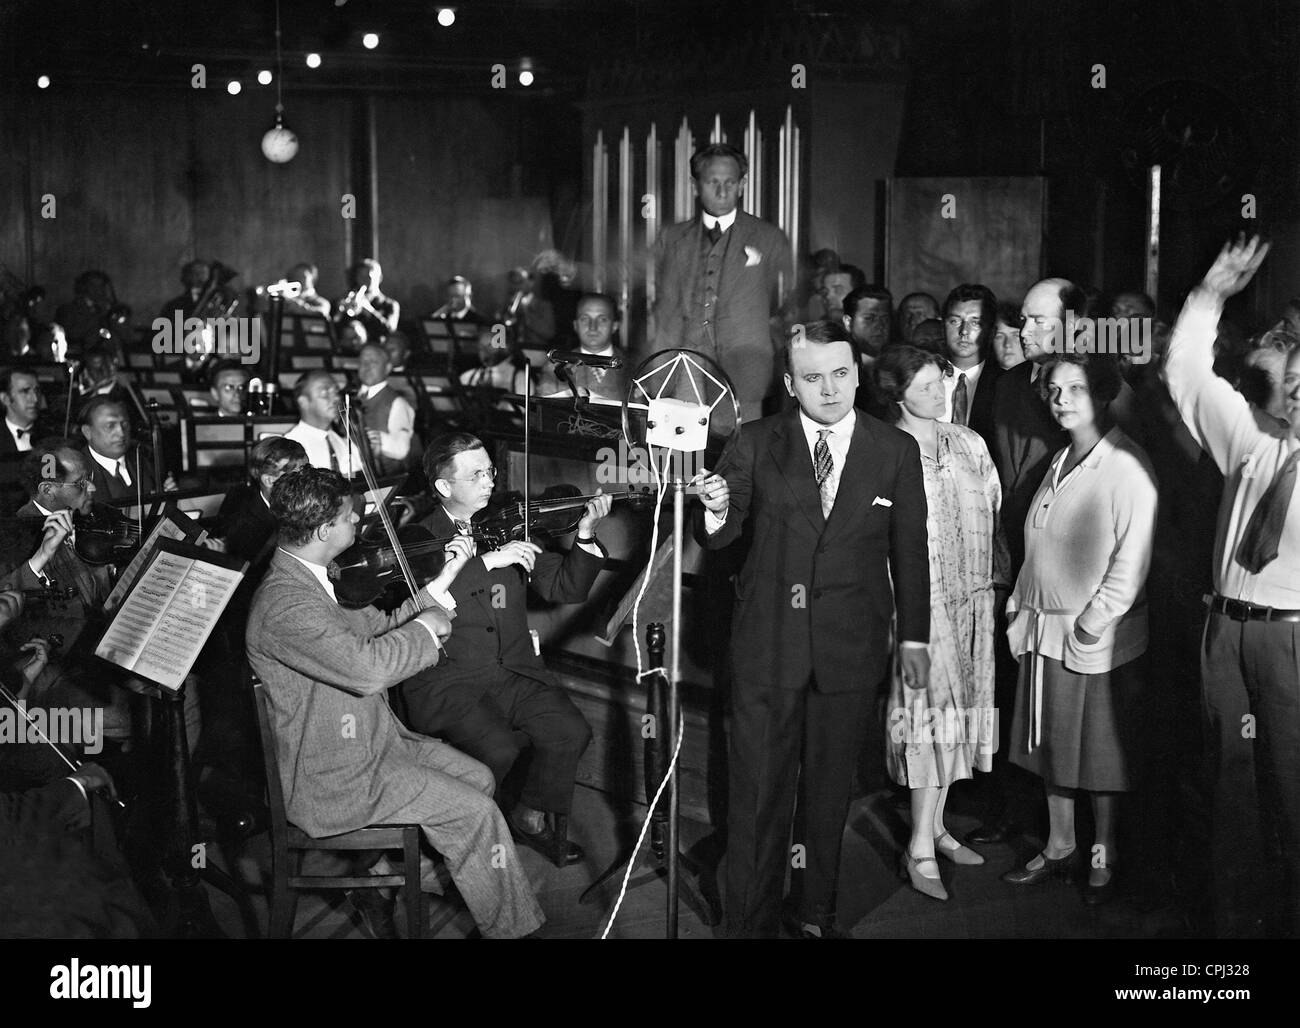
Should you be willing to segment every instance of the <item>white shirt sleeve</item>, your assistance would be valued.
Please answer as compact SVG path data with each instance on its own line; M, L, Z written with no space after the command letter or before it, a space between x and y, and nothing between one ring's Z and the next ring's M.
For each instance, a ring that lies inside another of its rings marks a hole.
M410 404L401 395L396 395L390 408L387 431L380 431L380 449L383 456L390 459L403 460L409 455L414 427L414 411Z

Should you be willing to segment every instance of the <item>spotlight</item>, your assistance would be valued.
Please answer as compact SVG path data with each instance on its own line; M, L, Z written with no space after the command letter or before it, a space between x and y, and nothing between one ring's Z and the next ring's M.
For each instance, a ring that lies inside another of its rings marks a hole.
M227 86L227 90L230 95L237 95L242 91L242 84L237 80L231 80Z
M526 87L531 86L534 80L534 76L532 71L524 69L519 73L518 80L520 85Z
M380 39L378 34L373 32L364 34L362 42L365 48L372 50L376 48L379 44Z
M454 8L439 8L437 12L437 21L443 27L449 27L455 22L456 16Z
M51 81L49 75L42 75L38 77L37 82L38 88L43 89L49 88Z
M308 67L313 69L318 68L321 64L321 56L315 52L306 54L306 63Z
M272 71L266 69L259 71L257 78L258 83L264 86L269 85L273 79Z

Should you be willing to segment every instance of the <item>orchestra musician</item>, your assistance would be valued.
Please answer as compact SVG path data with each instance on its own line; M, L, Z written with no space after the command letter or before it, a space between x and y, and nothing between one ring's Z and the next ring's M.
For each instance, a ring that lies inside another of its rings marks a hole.
M517 348L511 346L506 334L493 325L482 325L478 327L477 340L479 365L465 370L459 377L460 384L475 389L497 389L521 395L525 393L528 381L527 377L531 372L530 364Z
M36 439L42 438L50 432L37 423L45 400L40 385L34 374L20 369L0 371L0 406L4 413L4 431L0 433L0 515L12 513L23 501L25 497L19 482L18 470L22 455L30 451Z
M364 258L349 270L349 280L352 291L338 302L335 317L339 320L358 320L365 326L369 338L382 343L392 332L396 331L400 317L400 305L398 301L385 295L381 289L383 277L382 269L378 261L372 258Z
M221 417L242 417L250 374L248 367L230 360L215 364L210 373L209 396L214 413Z
M403 394L389 385L390 361L387 350L380 344L372 342L362 348L359 359L358 372L360 384L357 397L375 471L382 477L405 473L416 467L423 450L420 441L415 434L415 409Z
M155 475L153 461L143 454L138 444L133 447L129 409L125 403L107 396L96 396L81 410L80 429L86 443L86 452L90 460L91 480L100 494L110 499L130 498L140 492L147 493L155 491ZM175 491L178 487L169 471L162 479L163 491Z
M339 414L340 389L332 374L324 369L315 369L302 374L295 384L294 391L300 419L284 436L302 445L312 466L340 471L350 478L355 461L349 451L347 441L331 427Z
M453 634L448 612L435 601L446 582L436 579L394 613L385 615L373 607L351 610L338 605L325 567L354 542L356 520L349 482L333 471L304 467L279 479L271 493L271 510L279 527L280 544L255 595L246 635L248 659L265 688L277 749L288 818L297 828L318 839L375 824L419 823L429 844L439 853L483 936L514 939L534 932L544 920L501 813L492 801L493 777L486 767L443 742L415 734L400 724L385 699L386 689L439 663L439 644ZM471 553L467 543L452 541L442 575L452 575ZM436 876L430 868L425 877L426 889L437 891ZM347 725L347 739L340 738L341 725Z
M577 603L586 600L607 555L595 535L595 528L610 509L610 497L598 496L587 503L574 544L567 555L545 552L536 544L519 540L474 556L460 567L448 588L456 613L456 631L446 643L449 661L434 674L418 676L401 686L413 729L443 738L491 768L515 839L539 851L561 867L581 861L584 850L568 840L568 820L578 762L592 737L589 725L543 664L527 626L526 593L529 586L550 603ZM451 433L431 441L423 463L437 506L420 523L437 537L471 533L473 518L489 504L496 471L480 439L465 433ZM500 788L522 753L515 732L526 735L532 751L522 771L518 801L512 807Z
M180 278L185 291L165 302L160 310L160 317L170 320L178 311L184 319L192 316L210 278L212 269L208 263L200 260L194 260L183 265Z
M612 297L601 293L586 293L578 300L578 311L573 326L579 340L581 353L585 356L622 359L624 365L619 368L604 368L579 364L568 368L569 377L579 396L622 401L626 392L629 371L627 351L613 342L613 337L619 326L618 312ZM561 381L553 370L547 370L538 389L539 396L568 397L575 395L569 383Z
M331 308L330 302L317 292L316 286L319 276L318 268L313 263L303 262L293 266L286 275L286 281L298 283L301 288L296 296L285 296L285 313L315 315L329 319Z
M472 284L468 279L460 275L455 275L447 281L445 288L446 302L432 313L429 317L478 325L490 324L489 320L474 307L472 301Z
M510 297L498 320L509 327L518 344L526 346L546 347L552 344L556 333L555 310L550 301L539 295L530 272L527 268L518 267L511 270L508 277Z

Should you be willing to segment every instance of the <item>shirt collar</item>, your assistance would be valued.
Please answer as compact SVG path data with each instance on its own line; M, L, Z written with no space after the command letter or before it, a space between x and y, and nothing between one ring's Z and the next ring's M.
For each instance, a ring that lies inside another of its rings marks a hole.
M11 435L17 438L17 434L21 431L27 433L30 437L33 426L29 426L25 429L19 426L6 417L5 423Z
M328 573L324 566L310 562L279 546L280 551L297 561L310 571L325 590L332 600L337 601L333 586L328 577Z
M110 474L116 474L120 463L120 459L109 458L100 454L91 447L87 446L87 451L97 464Z
M702 214L704 229L711 230L716 223L722 232L728 231L735 222L738 211L738 207L727 214L717 217L711 215L706 212Z
M611 343L604 349L600 351L588 351L584 349L580 351L591 356L604 357L613 357L615 353L613 344Z
M38 502L33 499L32 502L33 504L43 517L47 517L54 513L54 512L45 508Z
M332 430L328 428L323 429L317 428L304 421L300 421L297 427L306 432L315 434L327 440L333 435Z
M799 417L801 426L806 438L810 444L814 444L820 431L824 429L829 429L832 436L843 439L851 438L856 422L856 409L850 408L849 412L837 422L832 425L823 425L810 419L803 410L799 409Z
M372 386L362 386L359 393L363 400L372 398L380 393L388 384L386 380L378 383Z

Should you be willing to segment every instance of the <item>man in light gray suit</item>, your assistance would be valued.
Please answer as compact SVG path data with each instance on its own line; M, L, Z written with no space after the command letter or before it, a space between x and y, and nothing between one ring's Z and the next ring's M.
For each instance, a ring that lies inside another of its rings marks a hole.
M716 361L732 380L745 422L761 417L763 400L775 389L776 358L785 333L773 327L773 316L794 284L791 243L780 229L737 208L747 182L748 160L743 152L726 144L709 144L691 156L691 171L702 210L700 217L666 228L658 243L655 349L684 348L699 351Z
M438 662L441 640L451 633L445 586L469 557L469 545L452 543L443 573L426 587L430 599L420 604L413 598L391 615L370 607L352 611L339 606L327 570L332 560L352 544L357 520L347 480L332 470L306 467L281 477L272 490L270 506L280 531L280 545L253 600L246 637L249 662L266 688L289 820L314 838L334 835L378 823L419 823L432 847L444 857L449 872L485 938L516 938L533 932L544 921L502 815L492 799L495 783L489 768L441 742L413 733L401 726L385 701L385 690Z

